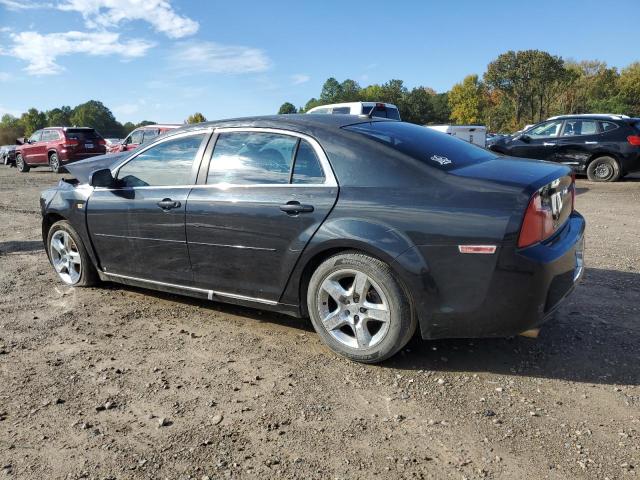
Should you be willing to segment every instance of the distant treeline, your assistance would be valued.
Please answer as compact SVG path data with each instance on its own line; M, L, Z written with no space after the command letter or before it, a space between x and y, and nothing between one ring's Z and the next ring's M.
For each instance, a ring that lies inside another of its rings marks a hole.
M636 62L621 70L596 60L568 61L540 50L507 51L490 63L482 76L475 74L469 75L446 92L437 94L432 88L422 86L408 89L402 80L395 79L385 83L361 87L356 81L349 79L339 82L333 77L325 81L319 97L310 99L304 107L297 108L288 101L281 106L279 113L305 112L318 105L352 101L379 101L393 103L399 107L403 120L420 124L452 123L465 124L485 124L492 131L513 131L553 115L575 113L617 113L640 117L640 62Z

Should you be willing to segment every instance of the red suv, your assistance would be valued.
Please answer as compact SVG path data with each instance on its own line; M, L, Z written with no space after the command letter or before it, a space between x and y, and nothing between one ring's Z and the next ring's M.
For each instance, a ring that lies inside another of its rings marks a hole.
M178 124L156 124L140 127L134 130L120 143L113 144L108 147L108 153L114 153L132 150L143 144L147 143L156 137L168 131L183 126Z
M51 127L36 131L23 144L16 147L15 158L17 170L21 172L28 172L31 167L42 166L49 166L53 172L58 173L62 170L63 165L74 161L104 154L106 153L105 140L93 128L75 127Z

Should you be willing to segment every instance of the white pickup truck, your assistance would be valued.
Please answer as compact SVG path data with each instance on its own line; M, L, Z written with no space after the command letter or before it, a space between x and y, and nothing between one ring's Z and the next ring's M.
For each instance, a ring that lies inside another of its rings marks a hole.
M426 125L424 126L453 136L482 147L486 147L486 126L462 125Z
M306 112L308 114L336 114L359 115L369 115L374 117L391 118L389 119L401 120L398 109L394 104L378 102L346 102L342 103L331 104L315 107Z

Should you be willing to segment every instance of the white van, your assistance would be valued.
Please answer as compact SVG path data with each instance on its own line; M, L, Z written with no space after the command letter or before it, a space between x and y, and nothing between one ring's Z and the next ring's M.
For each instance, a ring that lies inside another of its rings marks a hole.
M466 126L462 125L426 125L424 126L453 136L482 147L486 147L486 126L478 126L470 125Z
M389 103L375 102L348 102L318 106L309 110L306 114L339 114L362 115L370 115L373 108L373 114L370 116L401 120L398 108L394 105Z

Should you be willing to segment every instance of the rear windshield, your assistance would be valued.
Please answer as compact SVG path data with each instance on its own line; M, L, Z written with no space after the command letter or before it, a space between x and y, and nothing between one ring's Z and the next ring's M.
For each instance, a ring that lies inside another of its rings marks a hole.
M466 166L498 157L490 151L443 133L414 124L401 122L371 122L342 127L348 130L366 135L375 140L391 147L424 163L447 170Z
M400 120L400 116L397 108L392 107L380 106L371 107L373 106L363 106L362 114L369 115L372 108L374 108L374 112L372 116L376 117L387 118L391 119Z
M97 139L101 138L99 134L93 129L67 129L65 133L68 139L75 139L81 141Z

